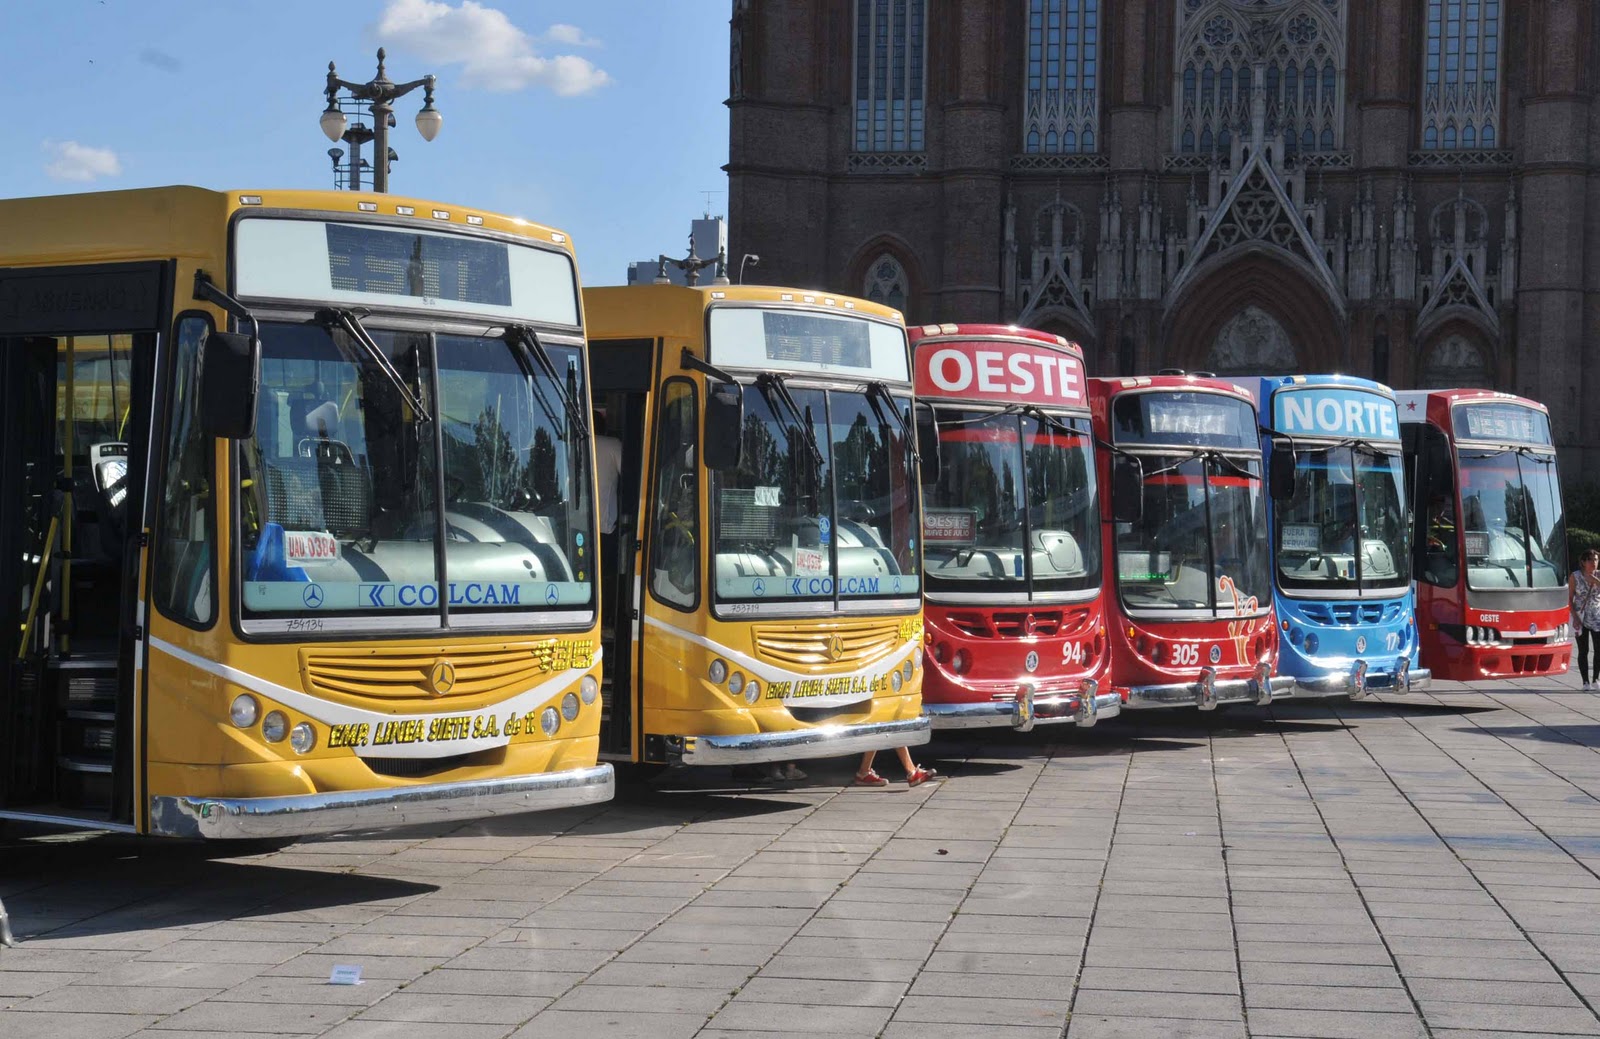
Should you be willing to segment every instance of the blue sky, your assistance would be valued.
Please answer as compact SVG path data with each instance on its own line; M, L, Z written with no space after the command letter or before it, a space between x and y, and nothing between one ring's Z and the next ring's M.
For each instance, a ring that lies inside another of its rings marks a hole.
M387 46L389 78L400 81L436 74L443 131L425 144L414 128L421 90L397 102L392 190L544 221L572 233L586 284L619 284L630 260L685 250L689 221L703 212L710 189L714 214L726 212L728 2L715 0L274 0L269 3L214 0L6 0L0 51L9 113L0 130L0 198L184 183L214 188L331 188L330 144L318 127L327 62L334 60L343 79L365 82L376 72L375 48Z

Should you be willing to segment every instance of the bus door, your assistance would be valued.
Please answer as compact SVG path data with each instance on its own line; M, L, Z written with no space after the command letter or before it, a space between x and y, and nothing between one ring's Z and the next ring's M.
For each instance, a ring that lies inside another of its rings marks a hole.
M621 462L616 497L616 572L602 575L603 710L602 714L601 756L635 760L639 721L636 655L638 651L641 612L639 568L642 557L641 504L645 496L643 483L657 340L631 339L590 342L590 368L593 398L604 417L606 433L621 444ZM596 489L603 501L605 489Z
M135 671L141 550L140 527L143 509L158 326L169 275L162 263L0 271L0 413L8 417L0 436L0 776L0 811L131 822L133 802Z

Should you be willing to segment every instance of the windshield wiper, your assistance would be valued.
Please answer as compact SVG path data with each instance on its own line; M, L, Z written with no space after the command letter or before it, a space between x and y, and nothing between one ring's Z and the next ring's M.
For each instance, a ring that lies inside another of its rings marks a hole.
M328 330L341 329L361 350L368 362L378 369L400 396L401 400L426 422L433 422L433 415L406 383L404 378L367 331L354 310L343 308L326 308L317 311L314 320ZM338 346L337 337L330 336Z
M566 411L572 430L576 432L580 439L588 439L589 433L586 418L566 390L551 358L536 331L526 325L507 325L505 338L514 346L520 346L537 364L552 384ZM537 393L537 379L533 383Z
M514 360L521 374L527 381L533 397L544 414L557 438L564 443L566 439L561 422L539 382L540 375L531 356L519 340L515 340L508 334L505 338Z
M782 404L792 419L792 424L802 432L805 443L809 450L816 472L820 472L826 464L811 425L788 389L782 376L774 373L762 373L756 377L756 384L767 398L770 405L775 400Z
M881 424L885 424L885 411L893 418L893 425L898 428L907 446L909 455L913 463L920 465L920 455L914 433L907 425L895 405L894 400L886 384L881 381L868 382L867 400Z

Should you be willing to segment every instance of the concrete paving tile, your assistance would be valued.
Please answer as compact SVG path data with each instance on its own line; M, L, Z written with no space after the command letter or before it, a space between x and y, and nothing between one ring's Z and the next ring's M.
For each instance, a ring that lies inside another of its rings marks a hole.
M935 951L927 960L924 970L963 973L989 973L1070 977L1076 974L1080 961L1076 955L1049 955L1013 952L1009 953L980 953Z
M247 966L256 974L266 977L304 977L325 980L336 966L356 962L362 966L364 979L408 981L439 965L441 960L437 958L409 957L352 957L306 953L272 966L256 964ZM196 965L184 964L188 968Z
M1243 1014L1239 997L1231 995L1188 993L1173 993L1156 991L1137 993L1124 991L1091 989L1080 984L1072 1009L1074 1017L1081 1015L1093 1017L1165 1017L1179 1019L1234 1021L1242 1020Z
M659 986L671 988L691 988L717 990L730 994L746 981L748 974L722 965L626 962L614 961L605 965L586 979L587 984L606 986Z
M1065 1033L1067 1039L1189 1039L1247 1039L1244 1022L1179 1019L1146 1017L1099 1017L1074 1014Z
M777 951L775 947L744 944L690 943L675 941L659 941L652 938L640 941L622 952L617 958L620 962L652 962L717 964L755 968L768 960ZM600 964L595 964L591 967L578 969L593 969Z
M524 970L467 970L446 968L430 971L405 987L405 992L412 993L505 997L538 997L553 999L583 980L588 975L581 973Z
M876 956L851 957L792 955L783 951L759 967L763 977L809 978L831 980L863 980L893 982L908 982L917 976L923 965L922 961L913 959L889 959Z
M55 989L15 1005L16 1010L31 1012L47 1011L77 1013L130 1014L174 1014L216 994L219 990L211 988L184 988L129 986L109 986L81 983Z
M363 1017L343 1023L322 1035L321 1039L502 1039L513 1032L516 1026L507 1024L464 1023L460 1022L441 1023L388 1020Z
M1242 941L1237 944L1240 962L1259 961L1331 964L1386 965L1391 962L1389 954L1380 943L1353 944L1319 943L1263 942Z
M1424 1039L1428 1032L1414 1013L1371 1013L1351 1011L1284 1010L1263 1008L1250 1010L1250 1026L1253 1033L1283 1036L1303 1036L1321 1039Z
M1402 975L1406 977L1426 977L1460 979L1475 979L1506 982L1549 982L1559 980L1555 972L1544 959L1471 957L1454 955L1397 955L1396 960Z
M668 986L627 986L603 985L586 982L570 990L551 1005L557 1011L658 1014L699 1014L703 1019L727 1000L731 990L696 988L676 988Z
M1443 1002L1419 1000L1419 1004L1429 1025L1436 1028L1468 1028L1531 1032L1552 1035L1600 1035L1600 1019L1586 1007L1535 1006L1494 1003Z
M1407 986L1418 1001L1437 1002L1494 1003L1533 1006L1573 1007L1582 1005L1579 997L1568 984L1555 981L1543 982L1521 981L1511 986L1484 979L1475 980L1419 977L1407 977ZM1568 976L1567 982L1573 982L1573 976Z
M1400 987L1397 975L1394 987L1373 987L1340 985L1251 983L1245 987L1244 1002L1254 1013L1254 1009L1343 1010L1392 1013L1415 1013L1410 996Z
M391 994L361 1013L355 1021L383 1021L450 1024L520 1025L551 1004L551 999L522 996L499 995L492 999L485 999L478 995L430 993L407 991Z
M716 1030L782 1031L863 1036L876 1035L889 1019L891 1011L884 1007L833 1006L823 1005L786 1005L780 1009L769 1003L733 1001L725 1006L713 1016L707 1026Z
M1146 992L1181 992L1237 995L1240 988L1238 978L1231 970L1204 970L1090 967L1086 966L1080 971L1078 982L1080 988L1111 991Z
M1241 978L1247 987L1258 984L1296 984L1353 987L1401 987L1401 980L1392 966L1379 965L1302 963L1289 963L1273 961L1241 962L1240 968Z
M325 1004L277 1006L265 1011L261 1004L243 1003L202 1002L160 1021L154 1028L173 1031L200 1030L245 1033L316 1033L327 1030L355 1014L360 1007Z
M919 1021L977 1026L1004 1025L1034 1026L1065 1023L1071 1004L1066 998L1050 999L1037 998L1015 999L985 997L933 996L908 995L894 1011L894 1020L904 1022Z
M37 971L16 971L0 970L0 1001L29 998L90 977L80 973L57 973ZM7 1005L1 1001L0 1006Z
M122 1039L160 1020L158 1016L130 1014L93 1014L50 1012L32 1013L10 1010L0 1012L0 1034L9 1039Z
M745 983L736 996L737 1000L786 1004L821 1004L841 1006L869 1006L894 1007L908 988L903 982L856 980L800 979L766 975L764 971Z

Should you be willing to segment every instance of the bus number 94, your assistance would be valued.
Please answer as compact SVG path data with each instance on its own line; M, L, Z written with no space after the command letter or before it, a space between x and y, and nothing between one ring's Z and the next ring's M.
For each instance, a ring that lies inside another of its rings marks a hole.
M1075 641L1068 641L1063 643L1063 655L1062 662L1066 665L1081 666L1086 658L1086 647L1084 643Z

